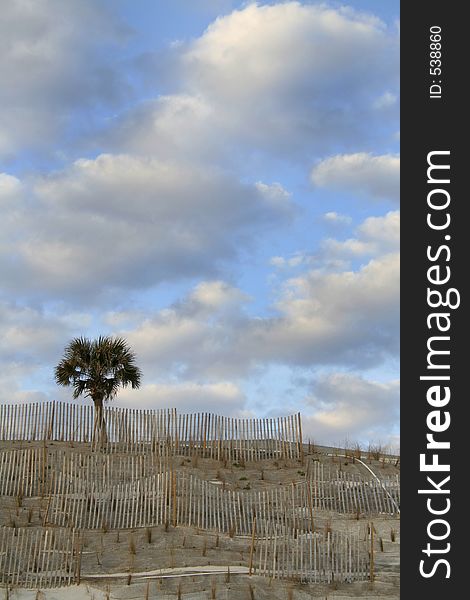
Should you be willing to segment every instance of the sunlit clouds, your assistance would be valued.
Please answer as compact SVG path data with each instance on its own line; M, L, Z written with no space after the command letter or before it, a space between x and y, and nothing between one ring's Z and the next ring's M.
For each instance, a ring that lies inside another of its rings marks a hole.
M350 6L302 1L201 3L193 6L194 24L181 20L181 3L90 2L70 3L48 0L30 3L14 0L4 7L0 29L0 75L2 79L0 122L0 317L1 403L67 399L67 390L57 390L51 373L65 346L73 336L122 335L130 343L144 374L141 390L125 390L116 400L121 406L174 407L181 411L201 410L231 415L272 415L301 410L307 437L327 444L352 439L396 444L398 432L399 213L398 64L397 11L374 6L374 14ZM157 27L158 15L164 15L167 30ZM155 19L155 32L149 35L150 19Z

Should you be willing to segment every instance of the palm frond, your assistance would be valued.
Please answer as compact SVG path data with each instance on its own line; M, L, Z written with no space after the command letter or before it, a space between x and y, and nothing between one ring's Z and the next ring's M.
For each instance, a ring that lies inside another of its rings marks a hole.
M136 357L123 337L114 338L109 336L100 336L92 341L82 337L73 339L65 348L63 358L55 368L55 380L58 385L74 387L73 397L77 398L81 395L89 396L93 399L110 400L115 397L120 387L125 387L129 385L134 389L140 387L142 373L135 363Z

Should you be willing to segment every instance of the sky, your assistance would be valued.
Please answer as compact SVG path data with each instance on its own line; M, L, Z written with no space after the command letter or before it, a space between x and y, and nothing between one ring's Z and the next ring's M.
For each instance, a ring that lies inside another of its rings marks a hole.
M229 0L13 0L2 7L0 37L0 403L71 400L71 390L55 386L53 373L67 343L76 336L120 335L128 341L144 374L140 390L123 389L114 402L118 406L149 408L174 407L181 412L205 411L232 416L276 416L301 411L305 438L322 444L379 443L397 449L399 438L399 0L335 2L240 2Z

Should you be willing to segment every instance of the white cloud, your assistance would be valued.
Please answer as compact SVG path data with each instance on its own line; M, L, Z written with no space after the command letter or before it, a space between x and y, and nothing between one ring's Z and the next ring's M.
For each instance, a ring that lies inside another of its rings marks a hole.
M316 270L288 281L285 286L284 295L277 304L278 318L262 319L253 322L248 332L244 332L242 344L247 355L257 357L258 361L281 362L293 365L345 365L357 367L366 367L379 364L389 356L395 355L398 349L399 258L397 254L387 254L370 261L358 271L347 271L332 273Z
M387 253L399 252L400 242L400 211L390 211L383 216L372 216L365 219L360 225L355 228L353 237L342 240L335 238L326 238L320 242L318 250L314 253L296 252L286 257L277 256L270 258L270 264L278 269L286 270L301 266L328 272L338 272L347 270L353 259L370 260L370 258L379 257ZM335 213L327 213L326 222L334 225L350 223L348 219L343 219Z
M15 227L8 226L5 239L11 242L5 250L2 263L4 285L22 293L32 289L43 296L59 294L76 302L96 298L113 288L149 288L164 281L216 275L224 261L235 259L239 246L253 249L260 232L289 221L292 215L290 196L279 184L243 184L231 175L214 168L126 155L101 155L93 160L78 160L69 169L33 182L33 191L4 218L15 220Z
M346 148L363 145L375 135L375 124L383 126L383 121L372 105L374 99L391 94L398 84L398 37L377 18L347 9L333 9L325 5L302 4L298 2L284 2L271 5L251 4L215 20L200 37L177 47L171 57L158 54L152 59L145 57L146 78L153 81L170 80L165 95L149 101L113 122L108 139L118 151L146 152L190 155L219 161L225 159L246 161L248 155L260 150L285 158L304 157L306 151L337 147L339 139Z
M389 154L376 156L365 153L356 153L333 156L322 161L315 166L310 174L314 184L320 187L327 187L346 191L350 194L359 194L374 199L385 199L399 202L399 182L400 162L398 156Z
M397 114L398 37L378 19L348 9L291 1L266 4L251 3L215 20L198 38L177 41L170 50L134 60L132 51L112 52L129 34L105 8L109 3L13 0L3 11L0 27L0 78L10 83L0 91L0 155L12 160L22 150L24 162L13 172L29 169L29 177L0 174L0 276L5 297L13 294L15 302L0 304L0 356L8 375L1 378L2 402L70 397L70 390L56 389L49 375L65 344L75 334L95 335L99 329L124 335L136 352L145 377L142 390L124 390L117 400L121 405L154 407L175 405L180 410L204 410L236 415L247 414L247 389L252 391L264 373L303 371L329 364L334 370L378 366L398 351L398 212L366 219L347 240L327 240L315 255L293 249L282 234L269 248L263 234L289 222L294 211L292 194L279 182L284 175L301 196L305 191L297 175L312 165L316 155L376 148L376 140L391 140ZM385 407L395 392L394 385L337 375L317 381L310 397L306 426L339 439L347 428L361 437L378 433L380 417L394 419L396 413L372 408L372 395ZM375 198L396 198L398 186L398 157L360 153L332 156L313 169L315 183ZM270 264L278 268L270 289L278 301L254 314L251 293L259 289L248 270L246 292L233 283L236 272L230 269L240 256L254 254L258 245L274 254ZM340 233L353 219L330 210L320 220ZM271 391L283 388L282 377L266 384L262 409L273 410ZM126 80L147 86L144 101L134 105ZM69 161L66 168L39 176L40 167L57 161ZM298 276L275 288L292 268ZM84 158L70 162L77 154L77 136ZM144 84L134 69L147 68ZM157 305L166 309L148 308L160 289ZM40 149L41 163L29 158ZM344 399L347 388L351 390L351 403ZM175 294L181 299L168 305Z
M192 314L200 314L208 311L212 312L216 311L225 313L239 310L239 306L251 299L240 290L231 286L221 281L209 281L198 284L189 296L188 305Z
M240 290L220 281L207 281L198 285L184 298L170 307L145 318L134 328L120 332L135 349L150 377L175 376L181 379L205 379L216 381L229 376L246 374L251 357L241 355L237 347L237 340L246 326L247 317L243 309L244 304L250 301L249 297Z
M308 407L315 411L304 416L303 420L305 435L318 443L335 443L342 445L346 442L372 442L395 446L399 411L399 382L395 380L380 382L367 379L360 375L348 373L332 373L317 378L313 383L313 390L306 400Z
M339 214L335 211L331 211L324 214L323 217L324 221L329 224L349 225L352 221L351 216Z
M45 402L52 399L44 392L33 389L28 389L28 386L24 386L19 383L28 373L16 368L14 364L4 363L2 367L8 374L0 376L0 404L18 404L38 402Z
M297 267L305 263L310 262L310 257L304 253L300 252L297 252L288 258L280 256L275 256L270 259L270 264L275 267L280 268L285 268L287 267L292 268Z
M378 244L382 251L394 250L398 250L399 246L400 226L400 215L399 211L391 211L382 217L368 217L357 229L358 234L366 240Z
M22 364L36 366L46 360L56 356L64 344L64 339L72 329L56 315L46 315L43 311L28 307L19 306L11 303L0 302L0 356L2 360L20 365Z
M396 252L399 250L400 238L400 215L399 211L391 211L382 217L368 217L355 231L356 237L341 241L330 238L325 240L322 244L322 251L330 260L332 256L339 258L344 258L370 256L375 256L389 252Z
M57 136L65 131L71 132L71 118L84 109L88 114L88 121L92 118L90 108L108 103L116 105L125 90L125 84L100 54L97 47L118 43L127 38L128 33L100 3L84 0L80 2L63 2L59 0L13 0L2 4L2 17L0 21L0 80L4 83L0 89L0 157L13 158L18 151L39 148L53 151Z
M265 5L251 4L213 22L202 36L190 45L183 57L191 87L197 90L204 90L208 95L239 106L251 101L254 96L268 100L273 92L279 92L291 98L300 92L312 91L311 86L324 95L326 86L330 92L336 90L336 86L342 85L335 76L340 71L352 81L355 75L348 75L345 67L366 74L369 68L378 66L377 56L367 55L366 50L382 53L387 45L384 24L374 17L349 11L335 10L325 6L303 5L298 2L286 2L281 4ZM308 81L301 82L305 74L309 74ZM354 87L351 94L358 94L358 88Z
M0 403L40 402L57 398L53 370L62 355L64 347L69 339L84 332L81 328L87 321L86 315L80 313L61 315L46 313L42 310L6 302L0 302L0 362L2 366L0 377ZM47 392L54 388L54 393Z
M156 384L148 384L137 390L123 389L113 404L119 406L133 408L138 401L139 408L145 409L166 408L176 408L178 412L208 412L230 416L239 416L243 413L243 409L246 399L242 391L232 382L221 382L206 384L191 382L184 383Z
M139 155L151 155L167 159L184 157L195 162L205 162L221 151L219 113L203 96L184 93L180 94L164 95L146 101L115 119L108 130L101 134L101 142L115 149Z
M378 97L373 104L374 108L381 110L383 109L387 109L395 105L397 101L397 96L389 92L385 92L385 93Z
M15 195L19 192L21 187L21 183L19 179L13 176L6 173L0 173L0 201L4 202L4 200L9 198L13 195Z
M385 254L370 261L357 271L341 271L333 273L321 270L310 271L286 282L283 293L275 306L276 314L271 317L249 317L242 306L249 299L239 290L217 282L203 284L178 303L144 320L135 328L122 331L143 362L151 377L160 377L165 374L183 379L201 378L212 381L222 378L246 377L267 365L280 364L295 366L335 365L344 367L365 368L379 365L397 354L399 330L398 311L399 289L399 262L397 254ZM230 310L225 310L228 302Z

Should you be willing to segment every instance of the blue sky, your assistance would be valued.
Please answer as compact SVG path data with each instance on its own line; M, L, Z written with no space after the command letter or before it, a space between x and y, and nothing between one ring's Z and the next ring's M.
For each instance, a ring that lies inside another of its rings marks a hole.
M52 371L68 341L76 335L123 334L135 350L145 376L139 391L123 391L116 401L119 405L148 407L176 406L180 411L203 410L232 415L274 415L301 410L307 437L325 444L356 440L398 445L399 145L399 3L395 1L313 2L153 1L107 0L13 2L6 6L0 27L0 201L2 212L0 256L0 401L6 403L70 398L69 391L55 387Z

